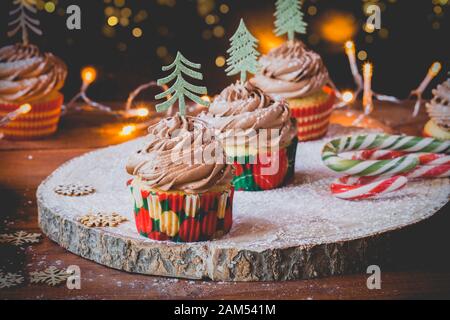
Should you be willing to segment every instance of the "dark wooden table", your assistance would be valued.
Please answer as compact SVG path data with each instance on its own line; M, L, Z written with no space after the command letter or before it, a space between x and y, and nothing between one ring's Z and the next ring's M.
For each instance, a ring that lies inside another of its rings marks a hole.
M428 220L395 233L390 240L392 246L387 254L392 259L389 264L381 266L382 289L378 290L368 290L366 284L368 274L360 274L301 281L244 283L217 283L209 281L191 281L130 274L105 267L72 254L43 236L40 243L22 247L0 245L0 270L8 272L21 272L25 277L24 284L18 287L0 290L0 299L355 299L450 298L450 267L448 246L450 238L449 204ZM123 124L112 117L90 113L65 116L57 134L45 140L17 142L0 140L0 233L22 230L29 232L41 232L38 226L35 194L38 184L48 175L65 161L89 151L106 146L123 142L144 133L143 130L125 138L117 134ZM394 131L419 136L427 117L423 111L417 118L411 118L412 102L398 106L387 104L378 105L372 116L390 126ZM27 275L30 271L41 270L49 266L64 268L77 264L81 269L81 290L68 290L64 284L56 287L30 284Z

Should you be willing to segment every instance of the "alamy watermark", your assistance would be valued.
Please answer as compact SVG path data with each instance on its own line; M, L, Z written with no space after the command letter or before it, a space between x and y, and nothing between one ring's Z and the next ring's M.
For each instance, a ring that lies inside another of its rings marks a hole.
M66 281L66 285L69 290L80 290L81 288L81 270L79 266L75 265L72 265L68 267L66 271L69 276Z
M66 21L66 25L69 30L81 30L81 8L77 5L71 5L67 7L66 12L69 16Z
M367 279L366 284L368 289L371 290L377 289L381 289L381 270L379 266L377 265L369 265L367 269L367 274L371 274Z
M273 175L279 172L279 168L280 136L279 129L262 129L258 130L250 129L245 130L237 129L231 129L224 132L209 130L199 138L189 135L185 135L185 130L174 130L171 134L171 139L175 140L180 139L170 151L169 158L172 163L193 165L202 164L261 164L261 175ZM204 141L211 141L204 147ZM157 153L168 152L156 150Z
M378 5L374 4L373 4L366 6L366 13L368 16L366 23L367 28L371 29L372 30L380 30L381 28L381 9Z

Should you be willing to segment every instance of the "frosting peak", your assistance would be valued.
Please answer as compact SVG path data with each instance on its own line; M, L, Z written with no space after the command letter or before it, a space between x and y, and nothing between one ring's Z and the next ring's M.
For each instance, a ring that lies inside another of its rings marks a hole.
M328 72L320 56L316 53L310 50L300 41L289 41L274 49L260 59L261 68L260 72L251 79L251 83L255 85L271 96L277 99L282 98L297 98L306 96L323 88L329 80Z
M7 46L0 49L0 100L13 103L18 103L42 98L54 91L61 89L64 83L67 73L67 66L58 58L50 53L41 53L37 47L33 45L15 44L16 45Z
M171 190L190 193L206 191L215 186L230 184L232 177L231 166L226 164L226 158L220 143L215 139L213 130L208 128L205 122L197 118L191 117L183 117L178 114L174 117L164 119L155 125L149 128L149 134L146 138L145 147L130 157L126 168L128 173L138 177L148 187L166 191Z

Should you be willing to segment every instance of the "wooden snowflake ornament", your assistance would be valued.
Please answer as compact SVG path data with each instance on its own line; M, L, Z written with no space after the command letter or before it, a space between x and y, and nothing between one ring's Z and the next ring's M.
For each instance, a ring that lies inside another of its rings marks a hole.
M254 74L258 72L259 66L257 59L260 53L256 50L258 41L249 31L246 26L243 19L241 19L238 29L230 39L231 46L227 51L230 56L227 60L227 67L226 71L228 76L232 76L240 73L240 80L242 84L247 80L247 72Z
M98 213L94 214L88 214L79 218L79 222L88 227L116 227L121 223L127 221L128 221L128 219L122 216L117 213L108 214L106 213Z
M51 266L44 270L40 271L30 272L30 282L36 284L46 284L51 286L55 286L60 284L66 281L70 275L65 269L59 269L54 266Z
M28 233L24 231L18 231L18 232L7 234L0 234L0 243L13 244L11 245L20 246L25 244L29 244L38 243L40 240L41 234L37 233Z
M67 196L71 196L76 197L89 195L95 192L95 189L91 186L87 185L69 184L67 185L58 185L58 186L54 188L54 192L60 195Z
M9 288L17 286L23 283L25 278L21 275L16 273L6 273L0 272L0 289Z
M186 97L195 102L201 105L208 107L209 103L195 94L200 94L202 95L207 94L207 88L203 86L196 86L189 83L184 79L183 74L197 80L203 80L203 75L199 72L194 70L198 70L201 68L201 64L192 63L179 52L178 51L176 57L172 64L162 67L162 71L168 71L174 69L170 75L158 80L157 83L159 86L163 86L175 80L174 84L166 91L155 96L156 99L168 98L168 100L162 103L156 105L156 109L159 113L167 110L178 101L180 115L186 115L186 104L185 99Z

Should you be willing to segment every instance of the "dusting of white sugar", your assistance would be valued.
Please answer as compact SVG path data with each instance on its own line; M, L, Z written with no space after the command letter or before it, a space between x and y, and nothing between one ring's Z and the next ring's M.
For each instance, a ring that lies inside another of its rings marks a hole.
M330 137L351 134L356 130L333 125L327 138L315 142L299 143L297 151L295 183L286 187L270 191L252 192L235 192L233 226L231 233L208 244L218 248L237 248L258 251L263 251L268 249L301 246L349 240L381 233L414 223L430 216L447 202L450 192L449 179L434 179L409 182L405 188L378 199L366 200L356 202L337 199L330 194L329 184L337 176L322 164L320 154L322 147ZM117 212L130 220L114 228L104 228L108 233L146 243L155 242L140 236L135 229L132 198L126 184L131 177L125 171L125 165L128 157L142 145L142 138L120 145L96 151L70 161L55 172L39 189L39 196L47 207L73 221L79 217L91 212ZM97 192L91 195L80 197L66 197L54 193L53 189L58 185L73 183L93 186ZM177 246L181 244L163 242L168 246ZM203 242L191 246L203 246Z

